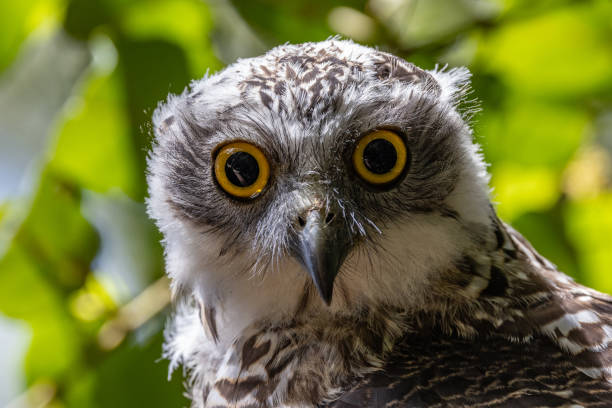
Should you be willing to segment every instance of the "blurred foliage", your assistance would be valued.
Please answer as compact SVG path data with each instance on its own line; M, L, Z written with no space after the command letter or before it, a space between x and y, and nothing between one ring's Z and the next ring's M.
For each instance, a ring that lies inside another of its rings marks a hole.
M185 406L179 372L167 383L167 362L159 362L163 321L168 311L150 299L166 299L157 292L164 280L144 290L162 276L160 238L144 214L146 152L150 141L150 117L154 108L169 92L180 93L191 79L219 69L236 58L255 55L272 46L287 42L319 41L338 34L400 55L424 67L467 65L473 72L474 97L483 109L474 119L475 135L491 168L493 192L501 216L525 234L537 249L580 282L612 293L612 187L611 182L612 122L612 2L605 0L345 0L324 1L236 0L231 4L221 0L29 0L2 3L0 15L0 74L7 75L34 44L44 44L59 35L67 36L75 49L83 48L87 62L49 128L39 131L45 154L31 158L30 188L0 200L0 313L28 324L32 338L23 365L27 390L14 406L65 406L82 407Z

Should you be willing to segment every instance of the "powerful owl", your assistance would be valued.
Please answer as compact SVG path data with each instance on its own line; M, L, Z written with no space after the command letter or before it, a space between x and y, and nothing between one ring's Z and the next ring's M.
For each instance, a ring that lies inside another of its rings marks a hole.
M469 90L469 72L465 68L426 71L395 56L343 40L333 39L323 42L280 46L259 57L240 60L218 73L196 81L180 96L171 95L153 114L155 141L148 160L149 212L164 236L166 264L175 296L176 310L166 329L165 351L172 369L181 364L188 376L187 387L194 407L389 407L612 406L612 298L577 284L538 254L520 234L499 219L490 201L487 170L469 126L470 108L461 108Z

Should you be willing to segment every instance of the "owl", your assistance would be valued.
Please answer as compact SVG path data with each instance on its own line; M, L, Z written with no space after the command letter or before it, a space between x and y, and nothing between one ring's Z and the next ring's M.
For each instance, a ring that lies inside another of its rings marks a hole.
M447 407L612 406L612 298L576 283L537 253L519 233L499 219L491 202L486 165L470 129L469 72L464 68L426 71L393 55L335 38L323 42L280 46L259 57L240 60L217 73L194 82L180 95L171 95L153 113L154 143L148 158L149 212L162 233L167 271L171 279L176 308L166 328L164 352L172 370L182 365L193 407Z

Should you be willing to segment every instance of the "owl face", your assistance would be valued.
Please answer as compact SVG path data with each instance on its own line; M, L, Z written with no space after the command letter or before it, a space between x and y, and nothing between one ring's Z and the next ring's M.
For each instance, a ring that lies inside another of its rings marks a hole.
M332 41L278 47L258 58L242 60L212 76L196 82L180 96L171 96L154 114L155 144L149 160L150 212L166 236L167 259L195 256L192 252L201 252L195 264L215 265L207 269L227 269L266 273L289 260L300 265L327 304L331 301L335 279L345 269L355 270L348 261L361 255L370 261L382 253L390 259L400 259L421 243L398 244L398 230L422 223L452 225L465 214L469 218L471 200L464 195L484 196L484 171L471 140L471 132L455 108L466 81L466 71L427 72L394 56L344 41ZM189 274L189 279L212 272L197 270ZM195 249L185 250L181 243L197 242ZM482 185L472 186L473 179Z

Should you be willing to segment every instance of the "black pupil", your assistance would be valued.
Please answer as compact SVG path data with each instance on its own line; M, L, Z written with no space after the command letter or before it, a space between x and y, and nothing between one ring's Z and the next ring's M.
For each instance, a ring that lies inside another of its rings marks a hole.
M251 154L244 152L238 152L231 155L227 160L225 164L225 173L230 182L235 185L241 187L246 187L252 185L257 179L259 175L259 167L256 159Z
M378 174L384 174L389 172L395 165L397 161L397 153L395 148L392 143L384 139L376 139L368 143L363 152L363 160L366 168L373 173Z

